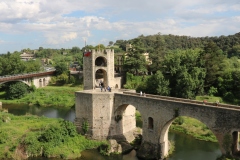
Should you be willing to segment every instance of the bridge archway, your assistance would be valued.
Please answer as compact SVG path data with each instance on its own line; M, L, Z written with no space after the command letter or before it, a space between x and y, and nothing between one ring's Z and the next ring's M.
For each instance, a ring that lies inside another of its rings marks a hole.
M203 131L202 135L203 134L207 136L211 136L211 135L215 136L216 139L218 144L219 144L219 149L221 149L220 147L219 140L214 132L211 128L208 128L207 123L204 123L198 119L188 116L181 116L174 118L169 121L164 125L162 129L159 129L160 134L159 135L159 143L161 146L161 151L159 151L165 155L163 156L167 156L170 148L168 141L169 141L168 135L170 127L172 126L175 121L176 124L183 125L186 121L187 120L193 122L194 122L194 126L193 124L192 126L196 132L201 131ZM188 128L185 130L190 131ZM180 120L183 119L183 121ZM205 140L207 140L206 138Z
M46 86L46 80L47 79L43 78L43 86Z
M121 105L115 110L114 115L114 119L117 123L117 133L124 135L129 133L136 129L136 116L135 118L136 109L135 107L129 104L124 104L122 105Z
M42 86L42 79L39 79L39 88L43 87Z
M99 83L102 82L103 82L105 87L107 87L108 83L107 78L107 74L106 70L102 69L98 69L95 73L95 86L99 86Z

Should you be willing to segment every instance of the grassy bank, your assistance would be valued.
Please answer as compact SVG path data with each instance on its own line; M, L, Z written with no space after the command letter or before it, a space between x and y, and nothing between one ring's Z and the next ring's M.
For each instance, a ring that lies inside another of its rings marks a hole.
M34 92L30 93L26 95L22 98L21 99L9 100L5 100L5 92L0 92L0 101L7 104L11 104L22 103L31 105L46 106L50 106L61 107L70 108L74 106L75 102L75 91L77 91L82 90L82 86L79 85L78 87L60 86L48 86L43 88L39 88Z
M0 159L7 159L5 158L13 159L24 159L29 156L34 157L40 156L49 157L54 157L66 159L71 159L75 158L80 157L82 151L88 149L95 148L107 142L101 141L88 140L82 136L77 133L74 124L70 122L59 119L54 119L43 117L39 117L30 115L22 116L15 116L11 114L0 112Z
M217 140L215 136L212 132L213 131L209 130L207 126L201 122L195 119L188 117L187 117L181 116L183 117L178 117L172 124L170 127L170 130L173 130L187 134L197 139L206 141L217 142Z

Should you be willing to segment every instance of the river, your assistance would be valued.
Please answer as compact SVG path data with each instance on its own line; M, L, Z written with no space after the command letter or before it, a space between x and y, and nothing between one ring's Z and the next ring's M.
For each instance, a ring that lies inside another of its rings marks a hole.
M166 159L169 160L216 160L217 157L221 156L221 152L217 143L208 142L196 140L190 136L180 133L173 132L169 132L169 140L174 141L175 143L175 151L171 156ZM52 118L62 118L73 122L75 118L75 109L59 109L51 107L42 107L23 105L15 105L3 104L3 108L8 110L8 112L17 115L34 114L32 115L44 116ZM103 156L99 154L96 150L87 150L82 153L82 157L77 160L139 160L136 156L136 152L134 150L128 154L124 155L119 155L108 157ZM50 160L45 158L35 158L31 160ZM50 159L52 160L58 160L56 159Z

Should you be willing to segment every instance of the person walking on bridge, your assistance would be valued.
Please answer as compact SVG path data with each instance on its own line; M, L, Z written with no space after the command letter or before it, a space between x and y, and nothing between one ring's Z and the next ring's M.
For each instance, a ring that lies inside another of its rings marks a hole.
M104 83L102 82L100 82L101 92L102 92L103 88L106 92L105 86L104 88Z

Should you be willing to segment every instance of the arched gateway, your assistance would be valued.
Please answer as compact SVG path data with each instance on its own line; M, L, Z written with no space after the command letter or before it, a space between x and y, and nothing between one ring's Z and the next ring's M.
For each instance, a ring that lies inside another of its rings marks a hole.
M224 105L223 104L216 106L212 103L203 103L199 101L153 95L140 96L138 93L114 88L116 85L121 86L121 78L117 77L114 77L114 54L113 50L97 51L92 50L90 56L84 57L84 91L76 92L76 118L75 123L80 133L85 128L81 125L86 121L89 125L88 134L94 139L101 140L111 138L118 138L118 136L125 136L126 140L131 141L134 139L133 132L136 128L135 111L139 110L141 114L143 122L142 131L142 139L141 146L136 155L143 158L163 159L168 153L168 130L173 120L179 116L188 116L199 120L205 124L216 136L223 154L228 152L236 155L239 154L238 145L238 131L240 131L240 106ZM96 82L102 80L104 84L112 87L112 92L101 92L101 91Z

